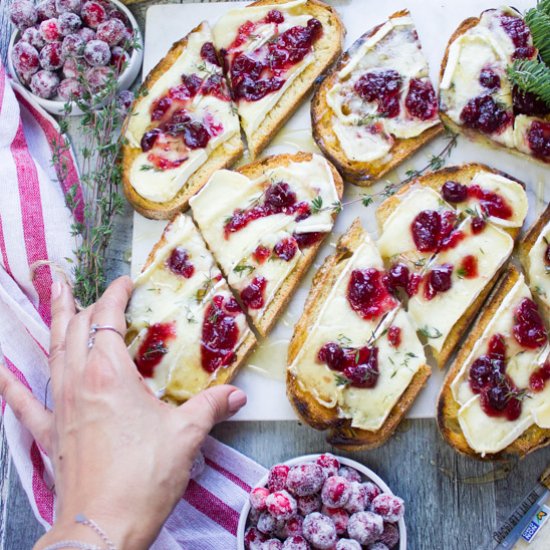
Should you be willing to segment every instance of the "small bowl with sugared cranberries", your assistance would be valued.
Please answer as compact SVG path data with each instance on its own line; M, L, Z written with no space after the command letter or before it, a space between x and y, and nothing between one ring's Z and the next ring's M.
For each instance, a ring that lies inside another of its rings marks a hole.
M252 490L241 512L237 536L237 550L405 550L407 545L404 517L405 507L402 499L394 495L384 481L368 468L353 460L327 453L299 457L274 466L269 471Z
M91 103L98 104L97 98L116 80L116 87L120 90L127 90L138 75L143 57L143 42L141 32L131 12L119 0L31 0L14 0L9 9L10 19L15 28L10 41L8 53L8 63L9 71L14 80L26 88L43 108L54 114L83 114L78 104L87 97L95 97Z

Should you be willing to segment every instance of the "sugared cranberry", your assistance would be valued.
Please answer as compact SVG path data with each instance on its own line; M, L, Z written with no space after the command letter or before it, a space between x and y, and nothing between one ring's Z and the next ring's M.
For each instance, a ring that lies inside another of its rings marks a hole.
M77 79L79 75L79 71L78 64L74 58L70 57L63 63L62 72L63 76L67 79Z
M314 548L322 550L328 550L332 549L336 542L337 538L336 529L333 521L328 517L318 512L315 512L305 517L303 525L303 530L304 538L310 542Z
M360 483L360 479L358 480L350 480L351 484L351 493L347 503L346 502L345 509L350 513L356 513L365 510L367 505L368 498L368 494L367 489L364 485Z
M512 123L512 118L511 114L498 105L490 95L482 95L470 100L463 109L460 115L461 120L465 126L475 129L488 134L499 133Z
M279 464L272 467L269 473L268 477L267 486L270 492L280 491L286 488L286 482L290 468L288 465L283 464Z
M340 463L338 459L333 455L329 453L324 453L317 458L316 463L321 467L325 474L327 478L333 476L337 475L340 467Z
M86 44L84 50L84 58L89 65L94 66L104 66L109 63L111 56L111 52L108 44L102 40L94 39Z
M262 543L260 547L261 550L282 550L283 548L283 544L280 540L275 538L272 538Z
M287 489L294 495L299 497L308 496L317 493L322 487L325 480L325 474L319 465L312 463L305 463L291 468L288 474L286 485Z
M57 91L60 82L57 74L51 71L44 70L40 70L32 76L30 83L30 88L32 93L42 98L50 98L54 96Z
M301 535L292 536L287 538L283 544L283 550L311 550L311 548L307 541Z
M335 526L337 535L341 535L346 532L347 526L349 519L349 514L344 509L340 508L332 508L324 507L321 512L332 520Z
M514 86L512 90L513 105L515 115L524 114L530 116L544 116L550 112L548 105L537 96L530 92L523 91L516 86Z
M267 511L276 519L281 520L286 520L292 517L296 513L297 507L295 499L285 490L275 491L268 496L266 500Z
M370 72L361 76L354 86L355 92L366 101L371 102L377 101L378 105L377 112L388 118L393 118L399 115L399 101L401 93L402 79L401 75L395 70L386 70L384 71Z
M337 543L335 549L336 550L361 550L361 546L356 540L350 539L340 539Z
M547 381L550 380L550 361L547 361L544 365L535 370L531 375L529 381L529 386L533 392L541 392L546 386Z
M489 89L496 89L500 88L501 82L500 77L492 68L488 67L484 67L481 71L479 78L479 81L482 86Z
M472 230L473 234L478 234L482 232L485 228L487 224L486 220L480 216L476 216L472 218L471 225Z
M530 29L522 18L518 15L506 14L501 14L500 19L501 25L512 40L516 49L513 55L513 59L523 59L533 57L535 50L533 46Z
M167 265L172 272L183 277L188 279L192 277L195 271L193 264L189 261L189 255L187 250L181 247L175 247L167 261Z
M21 36L21 41L26 42L38 49L40 49L46 44L37 26L33 26L28 28L24 30Z
M81 14L82 19L85 25L93 29L97 29L100 24L106 20L107 16L106 10L103 5L96 1L92 0L84 3L82 7Z
M375 483L369 481L362 484L365 489L366 493L367 505L368 507L376 497L380 494L381 494L381 490L380 489Z
M56 17L58 14L55 3L55 0L41 0L36 6L37 13L38 17L38 21L43 21L52 18Z
M401 328L393 325L389 327L388 332L388 340L391 346L395 348L399 347L401 343Z
M261 550L260 545L269 538L264 534L259 531L254 527L250 527L245 531L244 541L246 550Z
M215 48L212 42L205 42L202 46L200 52L201 59L202 59L213 65L220 66L220 65Z
M449 264L445 264L431 268L427 275L424 295L427 300L433 299L438 293L447 292L452 286L452 278L453 266Z
M369 511L364 511L353 514L350 518L348 524L348 533L351 538L363 545L369 544L375 542L383 532L383 521L381 516Z
M444 200L453 204L463 202L467 200L468 196L468 191L467 186L454 181L448 180L450 181L446 181L442 187L441 193Z
M82 6L81 0L55 0L56 11L60 14L66 13L70 12L76 14L80 13Z
M264 292L267 285L267 280L262 276L257 276L252 280L250 284L241 291L240 296L243 303L248 309L258 310L263 308L265 301Z
M16 43L12 51L12 61L15 69L19 75L27 78L31 75L37 72L40 67L40 63L39 54L37 50L27 42L19 41L21 42Z
M41 67L46 70L53 71L58 69L62 67L64 62L64 57L62 51L62 46L61 42L52 42L45 45L43 49L41 50L39 55Z
M39 30L44 41L49 43L58 41L62 40L63 36L61 32L59 21L57 18L53 18L44 21L40 23Z
M33 2L29 0L15 0L11 5L9 10L11 23L12 22L18 29L23 30L34 25L38 19L38 15L37 10Z
M381 516L383 520L390 523L394 523L400 520L404 515L404 501L400 498L390 494L385 493L376 497L371 504L371 508L373 512Z
M250 503L253 508L260 511L266 511L266 499L269 494L269 490L263 487L259 487L252 490L250 494Z
M121 46L116 46L111 49L111 54L110 65L114 67L119 75L127 66L129 61L129 56L127 52Z
M293 237L289 237L282 240L277 243L274 248L273 251L276 256L285 261L289 261L293 259L298 249L296 241Z
M60 15L58 20L59 26L59 30L62 36L67 36L76 32L80 28L82 24L81 20L79 16L71 12L67 12Z
M126 27L123 22L118 19L109 19L99 24L96 33L97 39L104 41L111 46L115 46L121 43L125 35Z
M298 511L304 516L320 510L322 506L321 497L317 494L313 495L309 495L305 497L298 497L297 501Z
M282 534L284 537L301 536L303 533L303 517L297 514L292 517L286 521L282 529ZM298 504L298 511L300 510L299 503Z
M168 353L168 343L176 337L175 325L172 323L158 323L150 326L147 330L146 336L140 345L135 360L136 365L139 371L143 376L148 378L152 377L156 366L161 362L163 357Z
M537 120L532 122L527 134L527 140L530 148L534 155L539 158L544 159L550 158L550 122L545 122Z
M467 255L462 259L459 270L459 275L464 278L469 279L474 278L478 276L478 261L476 256L472 255Z
M92 67L86 71L86 79L90 88L93 93L97 93L104 89L108 82L113 79L113 72L112 68L104 66L99 66L97 67Z
M95 31L87 27L83 27L77 33L84 42L85 43L87 43L92 40L95 39L96 35Z
M383 282L383 273L373 268L359 270L354 270L351 274L347 290L347 298L351 308L366 320L376 319L388 311L396 307L397 303L395 299L388 291Z
M379 541L376 542L368 546L368 550L390 550L385 544Z
M74 100L82 98L84 90L83 86L77 80L73 78L66 78L60 82L59 86L57 91L61 99L65 101Z
M282 521L274 518L271 514L267 512L263 512L259 516L256 527L261 532L265 534L272 535L278 529L282 527ZM267 503L267 496L266 501Z
M277 25L283 23L284 21L284 16L282 12L278 10L274 9L268 12L265 18L266 23L272 23Z
M346 466L342 466L337 470L337 475L338 475L347 479L351 482L361 482L361 476L359 472L353 468Z
M537 349L543 346L548 341L546 330L537 306L535 302L528 298L524 298L514 312L514 320L513 333L516 340L521 346L530 349Z
M337 475L327 478L322 488L321 495L321 499L324 505L325 506L331 508L341 508L345 506L351 495L352 490L350 481L343 477Z
M384 525L384 529L382 534L379 538L379 542L385 544L389 549L393 549L399 541L399 530L397 526L391 523L385 522Z
M64 37L62 44L62 54L66 57L79 57L83 54L85 42L79 34L75 33L74 34L70 34Z
M408 111L412 116L421 120L428 120L434 117L438 110L437 97L435 91L429 79L422 80L417 78L410 80L409 89L405 101L405 105Z

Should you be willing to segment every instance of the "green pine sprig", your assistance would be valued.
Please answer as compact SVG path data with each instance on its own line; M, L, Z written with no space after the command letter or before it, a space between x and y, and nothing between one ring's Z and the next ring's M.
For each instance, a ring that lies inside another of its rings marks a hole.
M511 66L507 67L507 74L511 82L519 87L523 91L532 93L538 97L543 101L550 106L550 68L542 62L534 60L516 60Z
M530 29L534 44L539 51L539 53L543 61L548 65L550 64L550 13L547 13L538 7L528 10L525 14L525 21Z

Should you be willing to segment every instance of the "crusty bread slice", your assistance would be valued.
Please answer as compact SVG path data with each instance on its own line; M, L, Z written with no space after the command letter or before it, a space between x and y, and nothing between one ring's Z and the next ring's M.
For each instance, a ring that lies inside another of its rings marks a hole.
M287 396L298 417L313 428L320 430L329 430L327 440L337 448L349 450L371 449L382 445L393 433L429 377L431 371L428 365L423 365L413 378L410 384L392 410L382 427L376 431L370 431L352 428L350 420L340 418L337 410L323 406L308 392L300 386L295 376L287 368ZM363 241L365 234L358 218L337 243L336 252L326 259L315 275L301 317L295 326L293 335L289 345L287 364L292 364L306 340L311 327L318 316L331 289L346 266L346 262Z
M323 26L323 35L314 45L315 61L308 66L290 85L274 106L269 112L248 143L248 148L251 159L255 159L274 137L278 131L300 105L310 92L316 80L329 66L333 64L341 53L345 28L336 10L321 0L308 0L300 9L304 12L319 20ZM259 0L249 5L254 6L284 4L289 0Z
M256 345L257 341L253 331L247 329L248 333L235 351L235 357L233 361L229 366L219 368L214 379L204 388L230 383L244 364L245 360ZM166 236L170 229L171 224L176 220L178 216L182 216L185 214L178 214L165 228L161 237L151 250L141 271L144 272L154 261L156 256L162 249L167 242ZM167 392L163 399L169 402L176 403L181 403L181 399ZM137 334L129 330L125 336L125 343L128 345L133 341ZM197 368L202 368L198 365Z
M459 452L477 458L485 460L493 460L506 455L516 455L521 457L550 443L550 430L533 425L501 452L483 457L472 449L468 444L458 422L459 405L454 398L451 389L451 384L467 359L476 343L510 291L519 279L519 271L511 265L503 274L499 282L488 301L481 311L475 323L461 347L456 358L447 374L438 399L437 420L443 438Z
M382 228L385 222L399 204L402 198L413 185L423 185L431 188L439 192L446 181L451 180L466 184L480 171L485 171L497 174L519 183L525 188L523 183L507 174L480 163L472 163L467 165L446 167L438 171L426 174L404 186L394 195L386 199L378 208L376 214L379 227ZM482 305L502 272L506 267L506 261L500 269L487 284L483 290L472 303L450 332L440 353L432 350L434 358L439 366L443 368L466 331L471 322ZM519 234L521 228L508 228L503 228L515 240Z
M442 122L445 127L452 132L464 135L470 140L494 148L501 149L523 158L527 158L534 162L547 166L548 162L531 155L529 155L515 148L510 148L500 143L495 141L483 133L471 128L460 125L453 121L445 112L440 109L439 115ZM441 82L448 62L450 48L453 42L479 23L481 17L470 17L461 22L449 39L442 59L439 76Z
M262 337L267 336L279 318L316 256L325 239L329 234L328 232L321 240L301 252L304 252L295 268L278 290L274 298L265 310L262 316L254 326ZM240 167L237 171L253 180L259 178L267 171L277 166L284 166L296 162L306 162L312 159L312 153L299 152L294 154L273 155ZM343 180L335 168L329 162L338 196L341 200L344 187ZM335 212L333 218L337 217Z
M530 284L529 278L530 262L529 255L532 248L546 225L550 223L550 203L541 215L533 225L529 229L518 244L518 257L524 269L528 283ZM532 288L533 297L535 298L545 314L545 319L550 320L550 307L548 303L540 298L539 294Z
M397 166L421 147L443 131L443 126L439 124L429 128L416 137L404 139L396 139L391 152L391 158L387 160L376 160L372 162L355 161L347 158L333 129L332 118L332 111L327 102L326 97L336 80L338 74L347 64L355 52L361 47L363 43L376 33L382 26L382 23L362 35L339 60L316 87L311 106L311 118L314 139L327 158L331 160L348 181L361 186L369 186ZM409 15L409 11L405 9L391 15L390 19Z
M121 154L121 163L123 191L127 199L136 211L148 218L155 219L170 219L177 213L184 210L188 205L189 199L201 189L215 171L232 165L242 154L245 149L240 135L236 134L225 142L221 143L209 154L208 158L188 179L176 195L171 200L164 202L155 202L140 195L134 188L130 180L130 171L133 163L141 152L140 148L132 146L126 139L122 139ZM121 136L124 136L129 123L140 100L147 92L171 67L186 48L189 35L202 30L207 23L203 22L184 37L173 45L166 55L151 71L142 84L138 92L121 131Z

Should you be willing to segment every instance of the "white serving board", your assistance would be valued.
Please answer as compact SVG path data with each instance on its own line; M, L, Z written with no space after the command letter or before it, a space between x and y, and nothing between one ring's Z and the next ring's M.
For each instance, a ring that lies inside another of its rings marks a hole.
M321 250L312 269L295 294L286 311L269 337L263 341L235 380L235 384L247 391L249 402L234 420L289 420L296 417L285 396L284 375L287 343L304 304L313 274L326 256L332 252L338 236L346 230L354 218L360 217L364 227L376 237L375 205L366 208L357 203L346 208L338 217L334 231ZM360 0L336 0L329 3L335 6L340 14L347 30L345 45L346 49L364 32L383 21L395 11L408 7L416 24L421 42L429 63L432 81L437 84L440 64L447 41L460 22L467 17L479 15L482 10L500 5L499 0L389 0L383 2ZM146 75L165 54L173 42L181 38L204 19L213 25L226 10L247 4L249 2L223 2L163 5L153 6L147 12L143 71ZM531 224L547 203L549 192L544 197L545 177L550 176L548 169L507 153L469 142L461 137L447 164L460 164L466 162L482 162L498 168L524 181L528 185L530 209L527 225ZM268 148L265 154L313 150L308 100L290 120ZM132 276L139 272L150 250L162 232L166 222L150 221L135 213L132 258ZM406 170L423 168L433 154L439 153L445 145L443 138L438 138L369 190L374 193L381 190L388 181L397 182L404 179ZM436 401L444 374L435 367L430 380L410 411L408 416L412 418L434 417ZM352 200L366 191L348 183L343 202ZM514 0L513 5L522 11L534 5L534 0Z

